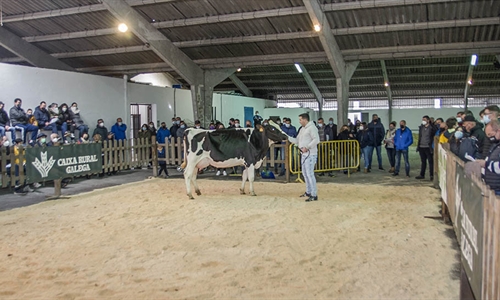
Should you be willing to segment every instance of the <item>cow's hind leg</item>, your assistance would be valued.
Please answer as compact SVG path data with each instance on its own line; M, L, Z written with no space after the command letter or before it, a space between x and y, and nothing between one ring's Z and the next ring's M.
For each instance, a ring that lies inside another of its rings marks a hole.
M195 189L196 194L199 196L201 195L201 192L197 184L197 181L196 181L198 173L198 168L195 168L193 171L192 178L192 182Z
M248 172L248 177L250 188L250 195L252 196L256 196L255 191L254 193L254 188L253 184L255 176L255 167L252 163L246 170L247 174Z
M248 177L248 173L247 170L248 170L246 167L242 173L242 184L240 190L240 194L245 194L245 184Z
M187 193L189 199L194 199L191 192L191 183L193 175L193 173L196 168L193 164L189 164L189 162L184 171L184 175ZM193 160L190 161L194 162Z

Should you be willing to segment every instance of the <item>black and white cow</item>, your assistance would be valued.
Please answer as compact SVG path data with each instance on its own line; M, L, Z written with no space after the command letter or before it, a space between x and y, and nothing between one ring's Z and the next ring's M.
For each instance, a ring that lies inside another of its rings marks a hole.
M242 185L240 190L241 194L245 194L244 188L247 178L250 183L250 195L255 196L253 185L255 169L260 167L264 159L271 144L285 140L289 137L280 129L278 125L270 121L268 125L255 128L227 129L211 130L194 129L192 128L186 130L184 134L184 161L181 167L184 168L184 174L187 192L190 199L194 199L191 192L191 182L197 195L202 195L196 182L198 171L210 165L219 168L225 168L239 166L244 166L245 169L242 175Z

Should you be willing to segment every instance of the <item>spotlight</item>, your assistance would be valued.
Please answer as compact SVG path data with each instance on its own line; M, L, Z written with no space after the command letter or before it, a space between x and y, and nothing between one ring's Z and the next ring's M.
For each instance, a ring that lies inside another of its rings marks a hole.
M473 82L471 78L470 80L467 81L469 82L466 82L470 85L473 85Z
M389 87L389 83L387 82L385 82L384 85L385 87Z
M319 24L315 24L314 26L314 30L317 32L321 31L321 26Z
M241 70L243 69L239 68L238 67L237 72L241 72Z
M124 33L128 31L128 26L126 24L122 23L120 25L119 23L118 30L123 33Z

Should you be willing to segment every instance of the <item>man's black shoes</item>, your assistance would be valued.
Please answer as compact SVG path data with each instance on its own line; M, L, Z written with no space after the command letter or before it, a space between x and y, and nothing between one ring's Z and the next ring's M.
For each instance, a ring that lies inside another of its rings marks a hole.
M304 201L306 202L317 201L318 199L318 197L316 196L310 196L309 198Z
M307 193L305 193L299 196L302 197L310 197L311 195L306 192Z

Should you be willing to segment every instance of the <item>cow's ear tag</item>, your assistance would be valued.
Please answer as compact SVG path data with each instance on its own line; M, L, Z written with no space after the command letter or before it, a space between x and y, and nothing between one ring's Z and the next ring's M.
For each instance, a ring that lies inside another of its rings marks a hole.
M262 132L264 131L263 127L260 127L259 131Z

